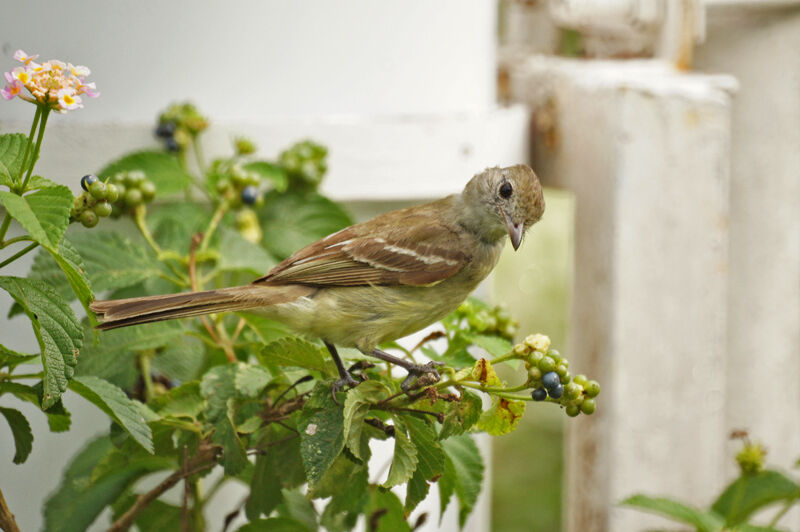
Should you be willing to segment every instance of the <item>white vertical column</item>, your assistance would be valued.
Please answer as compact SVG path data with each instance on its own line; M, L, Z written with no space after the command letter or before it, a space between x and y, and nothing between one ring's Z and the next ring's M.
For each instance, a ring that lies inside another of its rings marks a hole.
M534 142L534 166L546 183L570 189L576 196L576 262L570 354L576 368L598 377L603 386L596 414L568 422L567 530L632 532L664 521L615 506L620 500L636 492L676 495L697 504L706 503L722 483L726 460L725 383L730 106L734 80L725 76L682 75L660 62L578 61L548 58L533 58L511 71L514 96L532 104L535 124L552 124Z

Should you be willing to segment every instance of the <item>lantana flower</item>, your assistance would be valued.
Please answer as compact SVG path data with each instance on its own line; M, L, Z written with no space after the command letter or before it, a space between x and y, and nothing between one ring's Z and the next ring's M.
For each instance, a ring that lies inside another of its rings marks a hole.
M38 55L29 55L18 49L14 54L14 58L25 65L4 73L7 84L0 92L3 98L9 100L15 97L62 112L83 107L81 95L93 98L99 96L95 83L84 81L91 71L88 67L67 63L57 60L51 60L41 63L36 62ZM22 89L27 89L27 95Z

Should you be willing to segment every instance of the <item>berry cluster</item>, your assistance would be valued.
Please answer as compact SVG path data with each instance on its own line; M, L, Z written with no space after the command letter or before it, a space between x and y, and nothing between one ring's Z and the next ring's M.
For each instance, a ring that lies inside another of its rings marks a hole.
M114 204L114 208L112 212L112 217L118 217L127 212L133 211L137 206L150 202L154 199L156 192L156 188L153 182L147 179L143 171L134 170L132 171L122 172L115 174L112 178L112 183L115 184L119 192L119 198Z
M280 154L279 163L289 177L292 183L302 185L314 187L318 186L327 170L327 148L308 140L295 144Z
M481 334L492 335L503 337L509 340L512 340L518 329L518 324L511 316L506 308L501 306L491 307L475 299L469 299L460 305L453 315L458 319L464 319L471 329Z
M166 149L171 152L177 152L185 150L190 143L192 138L208 127L208 120L201 115L194 105L190 103L182 104L173 104L163 113L159 117L155 131L155 135L163 140Z
M526 338L524 342L516 345L513 350L524 359L528 375L528 384L534 388L531 395L534 401L543 401L548 398L564 407L568 416L574 417L582 413L590 416L595 410L595 399L600 391L600 384L596 381L587 379L586 375L577 375L573 378L569 371L569 361L565 358L555 349L551 348L549 338L542 335L533 335Z
M88 229L97 225L100 217L107 217L112 214L112 203L118 200L120 192L119 189L115 184L105 183L96 176L90 174L82 177L80 184L84 192L76 198L70 213L71 220L78 221Z
M253 205L262 200L262 196L259 190L260 180L259 174L245 170L240 164L233 164L225 177L216 182L216 187L217 193L222 197L226 198L231 202L231 206L235 208L245 205L249 206Z

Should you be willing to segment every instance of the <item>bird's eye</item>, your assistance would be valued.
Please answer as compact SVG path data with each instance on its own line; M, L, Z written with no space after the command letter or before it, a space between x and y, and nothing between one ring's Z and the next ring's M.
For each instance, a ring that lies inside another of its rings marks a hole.
M512 195L513 189L512 185L508 182L504 182L499 189L499 193L501 197L505 198L509 198Z

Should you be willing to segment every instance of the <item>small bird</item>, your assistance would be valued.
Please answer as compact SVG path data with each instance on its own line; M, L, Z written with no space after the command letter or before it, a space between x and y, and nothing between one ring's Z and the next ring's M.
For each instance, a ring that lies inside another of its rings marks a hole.
M253 311L283 323L300 334L323 340L340 373L331 393L358 383L344 367L335 347L354 347L364 353L403 367L409 372L401 387L408 391L413 379L428 373L434 383L439 377L434 363L417 365L376 348L381 343L398 339L436 322L458 307L496 265L508 234L513 248L517 250L526 231L541 218L545 206L540 181L529 166L519 165L503 168L489 168L470 179L463 192L423 205L392 211L333 233L301 249L249 285L197 292L92 302L90 307L102 322L97 328L103 330L171 319L230 311Z

